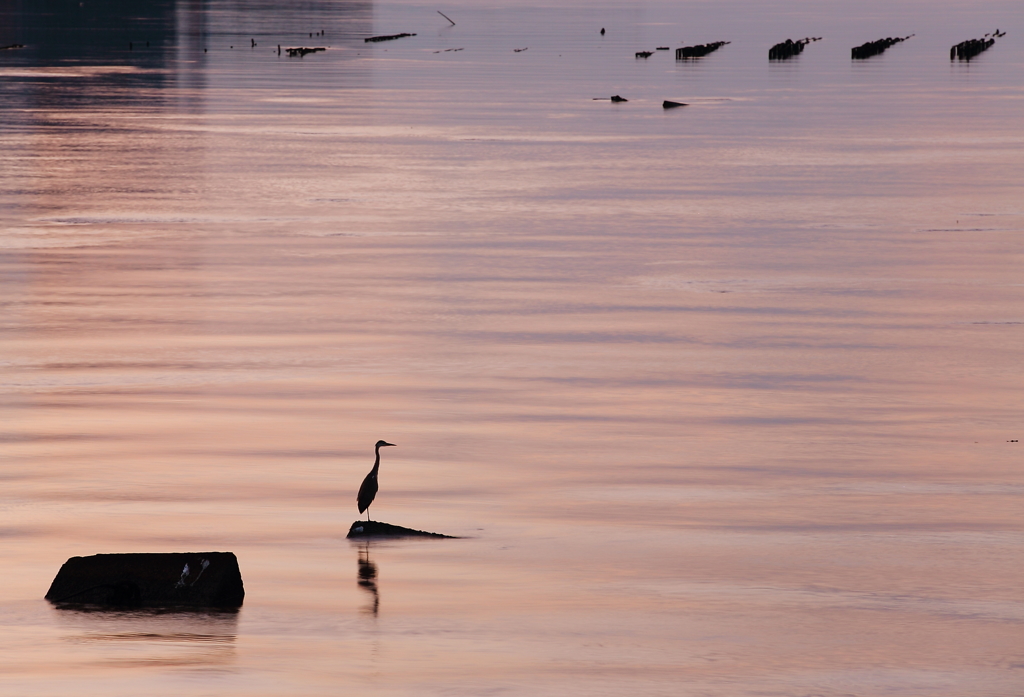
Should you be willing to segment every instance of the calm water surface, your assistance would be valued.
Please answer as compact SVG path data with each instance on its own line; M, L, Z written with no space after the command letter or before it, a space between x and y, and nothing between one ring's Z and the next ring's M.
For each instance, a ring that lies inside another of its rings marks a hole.
M111 0L39 11L30 3L0 2L0 44L27 44L0 54L0 559L0 692L13 695L1017 695L1024 684L1024 469L1022 463L1024 304L1024 6L1015 2L577 2L244 2L181 0L141 5ZM238 556L248 596L239 614L84 613L54 609L41 598L65 558L104 552L233 550ZM377 438L399 444L385 451L374 518L466 539L354 544L344 539ZM971 64L949 62L949 45L1001 28L1009 34ZM702 61L676 62L668 51L637 61L635 51L732 40ZM917 34L870 61L850 62L849 47L880 37ZM768 64L773 42L822 35L793 62ZM277 56L277 44L328 47L302 59ZM416 37L367 45L364 36L402 32ZM691 104L665 112L664 98Z

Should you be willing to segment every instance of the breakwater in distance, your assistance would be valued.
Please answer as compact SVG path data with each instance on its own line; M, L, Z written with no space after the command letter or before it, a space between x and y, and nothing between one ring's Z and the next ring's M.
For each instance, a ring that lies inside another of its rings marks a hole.
M996 31L979 39L967 40L950 47L950 60L958 59L968 61L995 45L995 39L1006 35L1006 32ZM880 55L890 48L915 36L911 34L904 37L888 37L865 43L850 49L852 60L864 60ZM768 56L770 61L788 60L801 54L807 45L824 39L819 36L795 40L789 39L774 45L769 49ZM704 57L731 43L731 41L718 41L682 47L675 49L675 60L690 60ZM649 59L656 52L649 50L635 51L635 58ZM657 51L668 50L668 47L658 47Z

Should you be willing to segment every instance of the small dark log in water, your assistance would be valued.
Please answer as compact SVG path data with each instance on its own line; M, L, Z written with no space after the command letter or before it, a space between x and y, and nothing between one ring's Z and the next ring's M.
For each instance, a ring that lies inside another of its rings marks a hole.
M326 47L296 47L292 48L286 48L285 50L291 58L296 56L303 57L310 53L325 51Z
M24 45L20 44L9 44L11 45L0 46L0 50L9 50L13 49L24 48Z
M628 102L628 99L622 97L618 95L614 95L610 97L610 101L614 103L624 102Z
M857 60L861 60L869 58L882 53L890 47L913 37L913 34L906 37L889 37L860 45L851 49L851 58Z
M989 48L995 43L995 38L967 40L951 47L950 54L950 60L958 59L968 61L975 57Z
M785 60L800 54L806 45L812 42L821 40L821 37L809 37L795 41L788 39L771 47L769 51L769 60Z
M418 35L414 33L400 33L400 34L369 37L364 39L364 42L379 42L393 40Z
M347 538L372 538L387 537L391 538L410 537L423 537L457 539L453 536L417 530L375 521L356 521L351 526Z
M689 104L669 100L665 100L663 103L663 108L666 109L686 106Z
M651 51L639 51L641 52L636 52L635 57L638 58L649 58L654 53Z
M675 58L678 60L697 58L705 56L717 50L721 47L730 43L729 41L719 41L713 43L684 47L676 49Z
M231 552L207 552L203 553L156 553L102 554L85 557L72 557L61 567L44 598L57 605L114 607L209 608L233 609L241 606L244 598L244 589L236 557Z

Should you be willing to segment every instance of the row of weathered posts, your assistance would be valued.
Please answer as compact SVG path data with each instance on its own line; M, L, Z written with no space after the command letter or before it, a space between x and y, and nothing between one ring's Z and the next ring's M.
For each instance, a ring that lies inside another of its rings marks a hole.
M991 47L995 42L995 38L1005 36L1006 32L997 30L991 34L987 34L981 39L972 39L953 46L950 50L950 59L969 60ZM851 49L851 60L863 60L879 55L892 46L907 40L916 35L912 34L904 37L889 37L865 43ZM809 43L820 41L823 37L809 37L797 40L788 39L771 47L769 51L769 60L786 60L800 55ZM675 50L675 60L689 60L703 57L730 43L726 41L717 41L712 43L681 47ZM654 51L637 51L635 57L645 59L653 55ZM658 47L658 50L667 50L667 47Z
M950 47L950 59L968 61L985 51L995 43L995 39L1007 35L998 29L990 34L985 34L983 38L968 40ZM892 46L907 40L916 35L912 34L905 37L889 37L865 43L851 49L851 60L863 60L879 55ZM823 37L809 37L798 40L788 39L769 48L769 60L787 60L800 55L807 44L821 40ZM680 47L675 52L675 60L689 60L703 57L730 43L729 41L719 41L711 43ZM293 57L303 57L308 54L327 50L323 47L290 47L283 50ZM366 37L363 42L374 43L416 36L415 32ZM637 51L634 56L646 59L653 55L654 51ZM0 50L24 48L22 44L0 45ZM669 47L657 47L658 51L669 50ZM276 51L281 55L282 49L279 44ZM256 46L256 40L252 39L252 48ZM519 53L527 49L513 49ZM318 37L324 32L317 32Z
M973 39L959 43L950 49L950 59L969 60L992 46L997 38L1007 34L998 30L990 34L985 34L982 39ZM851 60L863 60L879 55L891 47L916 35L912 34L904 37L888 37L865 43L851 49ZM801 54L806 45L813 42L820 41L823 37L807 37L799 40L788 39L771 47L769 51L769 60L786 60ZM687 46L676 49L675 54L676 60L689 60L703 57L730 43L729 41L717 41L712 43ZM386 41L417 35L408 33L391 35L377 36L364 39L365 43ZM654 51L637 51L634 56L646 59L653 55ZM658 50L668 50L668 47L658 47ZM602 28L601 35L606 32ZM289 49L290 55L294 49ZM526 49L516 49L517 52ZM309 49L296 49L300 51Z

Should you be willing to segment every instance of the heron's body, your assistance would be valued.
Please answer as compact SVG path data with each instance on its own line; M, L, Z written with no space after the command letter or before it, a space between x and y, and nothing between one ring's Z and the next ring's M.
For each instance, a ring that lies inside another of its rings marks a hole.
M359 489L357 496L358 511L361 515L366 510L369 521L368 508L373 501L378 491L378 474L380 462L380 447L395 445L380 439L375 446L375 462L373 468L365 477Z

